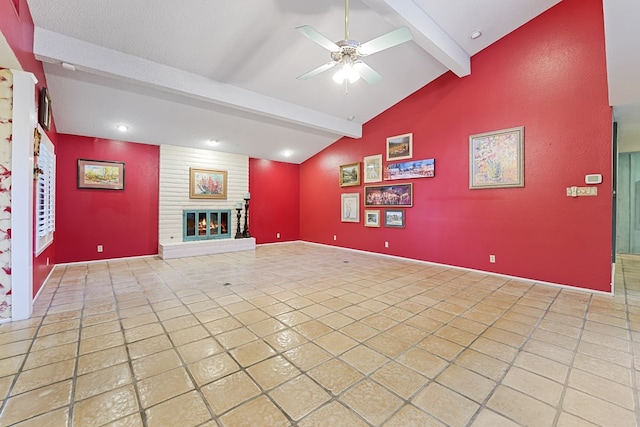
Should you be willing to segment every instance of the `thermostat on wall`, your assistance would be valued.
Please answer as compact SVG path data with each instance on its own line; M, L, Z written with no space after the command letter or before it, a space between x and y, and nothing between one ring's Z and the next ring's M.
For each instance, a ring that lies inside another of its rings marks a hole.
M602 183L602 175L600 174L589 174L585 176L585 183L588 184L598 184Z

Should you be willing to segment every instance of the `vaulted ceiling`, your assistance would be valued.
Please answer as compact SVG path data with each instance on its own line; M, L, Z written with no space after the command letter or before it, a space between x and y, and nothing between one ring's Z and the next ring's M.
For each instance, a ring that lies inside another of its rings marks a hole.
M195 0L187 2L109 0L27 0L36 28L33 53L43 61L58 132L154 144L170 144L219 150L261 158L300 163L343 136L360 137L364 123L449 70L462 78L470 73L470 57L559 2L561 0L350 0L349 11L349 37L363 43L405 25L413 33L413 40L364 58L365 62L383 76L374 86L361 80L347 87L333 83L331 70L304 81L295 78L331 60L329 52L294 29L307 24L333 41L344 39L345 7L344 0L265 0L257 1ZM638 37L631 40L624 27L640 14L640 3L633 0L604 0L611 103L628 124L620 124L620 136L640 122L640 85L628 88L640 69ZM118 132L118 125L127 125L127 133ZM483 34L477 39L469 37L475 30ZM208 140L218 141L217 146L209 145Z

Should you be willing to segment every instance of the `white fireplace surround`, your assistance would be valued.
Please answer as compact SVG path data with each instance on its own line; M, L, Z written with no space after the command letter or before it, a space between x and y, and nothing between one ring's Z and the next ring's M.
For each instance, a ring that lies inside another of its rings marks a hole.
M254 238L233 239L238 225L236 215L235 206L237 202L244 202L244 194L249 191L249 156L168 145L160 145L159 234L158 254L163 259L205 255L221 253L254 250L256 245ZM183 210L229 210L231 213L228 224L231 238L183 242ZM227 196L226 200L214 199L189 199L189 168L195 168L227 171ZM245 212L243 208L241 222L243 221ZM239 226L243 230L243 222Z

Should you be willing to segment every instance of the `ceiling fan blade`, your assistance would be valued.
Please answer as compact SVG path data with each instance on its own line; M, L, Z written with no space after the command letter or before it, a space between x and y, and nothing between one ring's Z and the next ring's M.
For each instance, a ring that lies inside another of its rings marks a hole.
M355 69L362 78L370 84L374 84L381 80L382 76L362 61L357 61L354 65Z
M331 61L318 67L296 78L302 80L310 78L315 76L329 69L334 67L337 63L336 61Z
M303 25L305 26L296 27L296 31L297 30L310 39L328 50L332 52L336 52L340 51L340 47L320 33L308 25Z
M369 55L397 45L403 43L412 39L412 34L408 27L402 27L395 30L371 40L359 46L358 51L362 56Z

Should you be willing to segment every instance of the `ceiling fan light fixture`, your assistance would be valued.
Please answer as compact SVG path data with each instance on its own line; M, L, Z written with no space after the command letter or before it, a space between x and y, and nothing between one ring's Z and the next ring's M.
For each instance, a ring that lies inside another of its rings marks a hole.
M411 31L405 26L375 38L363 44L349 38L349 0L345 0L345 28L344 39L334 43L308 25L301 26L296 28L301 33L319 45L330 51L331 61L297 77L299 79L306 79L317 75L333 67L337 67L337 71L333 76L333 80L339 84L345 84L345 93L348 93L347 87L348 83L353 83L361 78L370 84L374 84L383 77L362 61L361 58L395 46L410 40L413 38Z
M353 83L360 79L360 75L351 63L347 62L342 64L336 73L334 74L333 79L336 83L342 84L346 79L349 83Z

